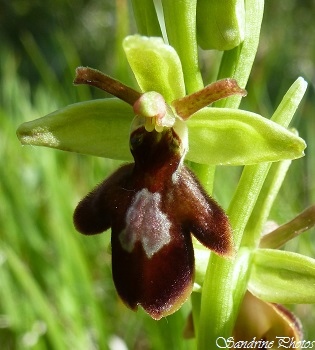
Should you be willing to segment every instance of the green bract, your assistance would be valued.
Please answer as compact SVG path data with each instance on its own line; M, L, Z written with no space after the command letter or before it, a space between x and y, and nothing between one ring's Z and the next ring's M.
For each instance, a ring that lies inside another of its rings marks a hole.
M284 159L294 159L304 155L303 151L306 146L304 141L293 133L273 122L257 114L235 109L206 107L193 114L187 123L189 134L189 151L186 159L199 163L210 164L227 164L232 165L251 164L267 161L278 161ZM131 159L128 140L131 123L134 113L129 105L117 99L103 99L74 104L59 110L39 119L22 124L17 131L18 137L23 144L36 145L49 147L86 154L115 159L127 160ZM183 75L180 61L176 52L171 46L164 44L161 38L150 38L137 35L127 37L124 42L124 49L137 81L142 91L155 91L161 94L169 104L173 101L185 95L185 89ZM301 79L294 84L300 86L289 95L290 100L287 104L282 102L288 109L296 108L305 91L305 82ZM281 112L285 114L286 108L282 108ZM291 96L294 91L296 96Z
M256 296L266 301L275 303L288 304L315 303L314 287L315 283L315 260L311 258L295 253L277 250L267 249L257 249L254 253L253 263L248 287L249 291Z

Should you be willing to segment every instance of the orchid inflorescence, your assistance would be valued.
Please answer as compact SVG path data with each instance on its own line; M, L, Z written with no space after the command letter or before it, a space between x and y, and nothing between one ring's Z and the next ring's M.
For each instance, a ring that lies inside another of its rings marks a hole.
M261 229L267 214L256 214L270 205L279 185L269 184L273 177L269 173L282 180L291 160L303 156L306 145L295 130L287 130L288 125L306 89L306 82L300 77L288 91L272 118L268 119L254 113L237 109L237 102L233 108L208 107L211 103L232 96L245 96L246 92L234 78L226 78L199 89L191 89L193 79L189 80L186 60L178 40L179 55L173 47L157 37L134 35L125 38L123 45L127 58L140 88L140 92L96 70L85 67L77 68L74 84L86 84L103 89L116 97L73 104L39 119L22 124L17 131L22 144L38 145L98 156L128 161L100 184L79 203L74 213L74 224L78 231L87 235L93 235L111 229L111 243L113 279L118 293L127 306L135 310L139 304L155 320L177 311L192 293L202 293L199 332L197 319L190 318L187 328L189 334L197 336L205 345L207 312L213 307L213 322L219 323L210 332L211 340L219 329L225 329L225 335L232 331L236 339L244 339L253 335L266 340L275 336L277 330L298 340L302 339L300 323L290 312L274 303L315 302L311 286L315 279L314 260L299 255L274 249L293 237L291 228L299 225L300 233L306 228L305 219L279 228L262 238ZM238 190L227 213L211 197L191 169L187 166L186 162L205 165L246 165ZM238 22L234 7L231 15L232 21L237 27L236 35L223 50L243 44L242 51L250 51L243 26ZM257 308L268 322L256 323L257 328L245 326L251 322L251 308ZM199 39L202 47L214 47L220 36L208 40L206 34L199 28ZM179 6L174 3L165 5L165 18L170 39L175 28L168 21L168 7ZM208 7L200 0L198 29ZM215 282L222 289L229 277L229 284L221 296L213 293ZM293 286L302 282L305 289L300 293L292 293ZM305 216L310 227L309 217L315 217L311 208ZM252 30L254 19L248 19L253 22L246 27L248 31ZM264 192L260 190L264 180L267 187ZM211 283L209 272L216 275ZM242 203L248 199L248 210ZM283 269L289 278L283 278ZM271 282L266 284L265 275ZM244 190L246 182L251 184ZM209 299L216 303L214 308ZM235 291L235 299L230 296ZM220 300L224 306L217 305Z

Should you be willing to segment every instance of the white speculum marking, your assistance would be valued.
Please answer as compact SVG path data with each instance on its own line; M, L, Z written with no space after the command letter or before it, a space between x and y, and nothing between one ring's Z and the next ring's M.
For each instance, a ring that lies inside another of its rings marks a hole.
M161 211L161 196L158 192L154 193L149 192L146 188L144 188L136 194L126 214L126 228L120 233L119 238L121 244L124 249L129 252L132 252L137 241L141 242L143 248L148 258L151 258L156 253L165 245L169 243L171 239L170 232L171 223L166 214Z

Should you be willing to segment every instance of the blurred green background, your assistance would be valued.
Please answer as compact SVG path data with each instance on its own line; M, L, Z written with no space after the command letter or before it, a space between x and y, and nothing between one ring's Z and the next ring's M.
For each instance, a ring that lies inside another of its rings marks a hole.
M94 0L42 1L2 0L0 4L0 266L0 349L70 349L194 349L194 340L183 340L182 333L189 310L189 302L177 313L158 322L152 320L140 310L136 314L130 311L118 300L111 277L110 256L108 249L110 233L89 237L81 236L73 229L72 212L80 198L118 166L119 162L36 147L22 147L16 137L15 130L20 123L40 117L70 103L105 96L100 92L84 87L73 87L72 82L75 68L80 65L95 67L129 84L134 83L121 48L122 37L136 31L129 4L125 0L107 1ZM315 172L315 109L314 105L315 55L315 2L311 0L267 1L259 50L247 88L248 94L241 107L270 117L285 92L298 76L303 76L309 83L308 91L292 123L308 144L305 158L293 162L271 214L271 219L284 223L315 202L314 176ZM215 196L226 209L237 184L240 168L222 167L217 170ZM315 257L314 229L288 244L288 249ZM315 340L314 306L300 305L294 308L305 325L305 339ZM216 76L220 53L201 53L201 62L206 84Z

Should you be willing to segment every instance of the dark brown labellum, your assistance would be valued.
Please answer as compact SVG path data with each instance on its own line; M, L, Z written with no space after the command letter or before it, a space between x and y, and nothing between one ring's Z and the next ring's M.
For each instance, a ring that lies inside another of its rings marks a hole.
M231 232L227 216L215 201L207 195L194 175L183 163L180 149L181 140L172 128L164 128L162 132L147 132L143 126L132 132L130 139L131 150L136 163L124 165L98 186L79 203L74 214L74 222L78 231L88 235L102 232L111 227L112 262L113 278L118 292L122 299L131 309L136 309L139 304L156 320L177 310L191 293L194 277L194 255L191 234L195 236L201 243L218 254L226 256L232 255L233 251Z

